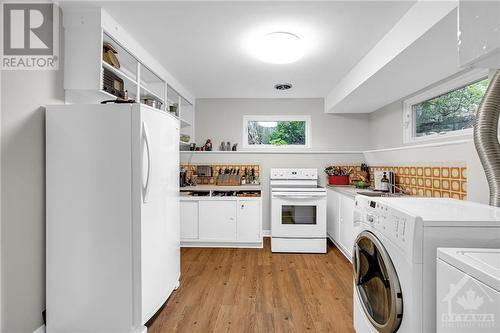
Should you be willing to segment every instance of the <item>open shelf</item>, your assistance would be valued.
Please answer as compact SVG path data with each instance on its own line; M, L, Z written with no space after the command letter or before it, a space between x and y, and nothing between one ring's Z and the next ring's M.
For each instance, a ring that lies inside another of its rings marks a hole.
M117 52L116 55L120 65L120 69L117 69L103 60L102 62L106 64L113 69L115 69L120 73L122 73L128 77L137 84L137 65L139 61L134 56L131 52L121 44L105 32L104 31L102 39L103 41L111 44Z
M184 127L192 126L190 125L192 124L187 121L181 118L180 117L181 128L186 128Z
M122 70L116 68L104 61L102 61L102 66L107 69L111 71L119 77L135 85L137 85L137 81L131 76L128 74L127 74Z
M140 87L141 91L141 98L146 97L153 97L156 99L157 99L163 103L164 103L164 99L163 96L160 95L147 88L146 87L141 85Z

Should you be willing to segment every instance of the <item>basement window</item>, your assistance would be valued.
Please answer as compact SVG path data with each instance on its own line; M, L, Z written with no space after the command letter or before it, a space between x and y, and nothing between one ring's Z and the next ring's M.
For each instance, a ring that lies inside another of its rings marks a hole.
M243 116L243 147L249 149L284 148L310 148L311 124L310 116L270 116L264 115L262 116Z
M431 140L438 138L471 134L475 122L476 112L485 93L489 82L486 71L472 71L432 88L428 89L422 93L404 102L404 141L407 143Z

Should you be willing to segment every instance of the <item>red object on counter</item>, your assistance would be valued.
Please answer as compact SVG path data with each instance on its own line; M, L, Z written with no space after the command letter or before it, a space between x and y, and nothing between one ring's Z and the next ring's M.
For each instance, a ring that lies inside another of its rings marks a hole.
M349 176L328 176L328 179L329 185L349 185L350 183Z

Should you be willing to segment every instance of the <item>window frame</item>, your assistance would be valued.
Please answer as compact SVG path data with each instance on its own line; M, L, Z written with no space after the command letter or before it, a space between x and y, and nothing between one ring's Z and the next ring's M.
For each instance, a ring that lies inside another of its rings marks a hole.
M311 138L312 134L311 125L311 117L306 115L243 115L242 145L244 149L253 150L284 149L296 149L294 150L309 149L311 146ZM255 145L249 144L248 139L248 121L273 121L277 122L282 121L305 121L305 145L283 145L263 144Z
M413 111L413 106L420 103L469 85L488 78L488 71L484 69L478 69L476 70L472 70L451 79L434 87L426 89L422 92L405 100L403 103L403 143L414 143L437 140L445 138L450 138L462 136L471 136L473 132L473 128L452 131L444 133L440 133L418 137L416 134L416 119L415 114Z

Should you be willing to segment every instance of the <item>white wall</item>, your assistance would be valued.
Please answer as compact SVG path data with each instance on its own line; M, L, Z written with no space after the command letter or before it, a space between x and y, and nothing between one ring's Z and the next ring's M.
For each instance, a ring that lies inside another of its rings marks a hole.
M1 206L1 271L2 275L1 294L2 325L0 331L9 333L18 332L32 332L42 325L42 312L45 308L45 146L44 105L64 102L62 70L57 71L6 71L2 72L1 95Z
M203 144L206 138L211 138L216 149L222 140L241 144L243 119L243 115L311 115L312 141L311 151L328 150L362 150L367 146L368 142L367 132L369 127L368 117L364 115L330 115L324 113L324 99L197 99L196 104L196 140L197 144ZM183 153L180 161L196 164L233 163L259 163L262 169L263 199L263 227L266 231L270 228L269 219L269 169L275 167L292 167L315 168L319 169L321 176L321 183L325 185L324 167L330 164L343 163L354 163L359 164L364 161L363 155L359 153L339 154L326 154L322 153L306 154L285 154L281 153L267 154L241 153L235 154L215 154Z
M2 252L3 254L2 247L2 211L1 207L2 205L1 184L2 186L1 177L1 164L2 159L1 154L1 139L2 135L1 129L2 125L1 118L2 118L1 114L3 102L2 95L2 72L0 69L0 333L2 330L3 317L2 296L3 295L2 290L3 279L2 276Z
M414 145L403 146L403 127L402 123L403 101L398 101L376 111L370 115L370 149L386 149L382 151L365 152L366 161L370 165L421 165L428 164L435 165L466 164L468 176L467 187L467 200L489 204L489 189L482 165L473 144L471 135L446 139ZM407 147L403 149L389 150L386 148L396 148ZM456 141L453 145L448 143Z
M44 105L63 102L62 71L5 71L2 76L1 169L1 196L2 202L1 219L2 223L1 230L2 297L1 301L2 315L2 332L32 332L42 324L42 312L45 308L45 150Z
M366 148L367 140L363 134L368 128L368 118L364 115L330 115L324 113L324 100L320 98L312 98L308 99L196 99L196 140L197 144L203 144L207 138L211 138L216 149L222 141L238 142L241 149L243 119L243 115L310 115L312 123L312 143L311 150L358 150Z

